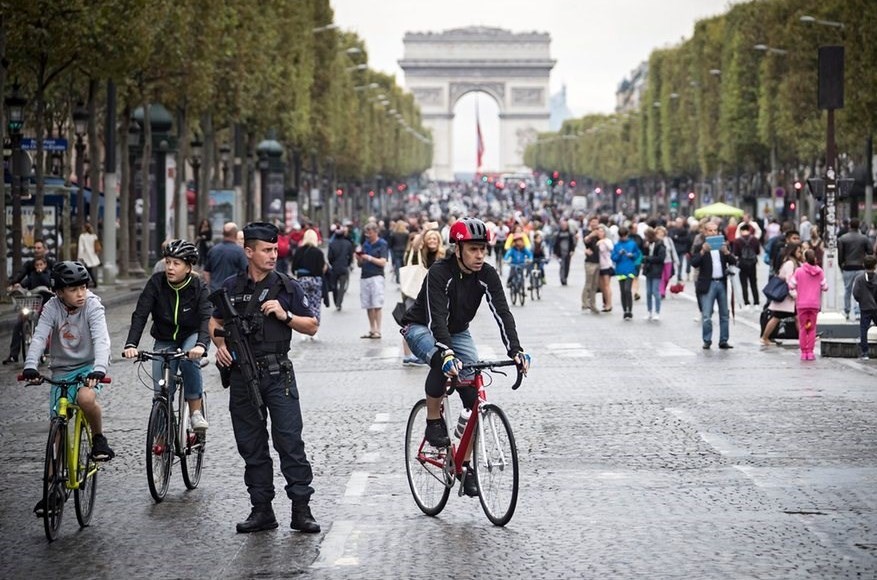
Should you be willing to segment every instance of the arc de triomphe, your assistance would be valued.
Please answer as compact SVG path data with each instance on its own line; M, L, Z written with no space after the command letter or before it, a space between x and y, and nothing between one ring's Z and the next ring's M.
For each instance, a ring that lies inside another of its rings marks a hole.
M491 96L499 106L500 132L499 170L503 172L524 172L523 155L526 145L536 139L537 133L549 130L549 74L555 63L550 56L550 34L537 32L517 33L498 28L482 27L467 27L436 33L406 33L404 40L404 58L398 62L405 74L405 85L413 94L421 110L424 125L432 130L434 149L430 178L442 181L453 181L453 129L454 107L460 98L473 91L481 91Z

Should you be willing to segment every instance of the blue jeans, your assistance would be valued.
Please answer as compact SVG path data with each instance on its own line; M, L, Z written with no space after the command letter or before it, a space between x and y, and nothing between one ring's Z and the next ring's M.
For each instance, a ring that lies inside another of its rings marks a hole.
M851 301L853 306L852 311L855 316L859 316L859 305L852 296L852 288L855 278L863 272L863 270L842 270L842 277L844 285L844 314L848 317L851 311Z
M727 294L727 288L725 280L712 280L707 292L701 295L702 329L702 336L703 342L711 344L713 331L712 317L714 302L718 304L720 328L719 344L727 343L729 339L729 312Z
M649 313L653 312L653 308L652 304L654 300L654 310L655 314L660 314L661 304L660 286L661 278L646 278L647 288L647 306Z
M407 326L404 337L413 354L422 360L430 362L433 356L439 349L436 345L435 339L428 326L414 323ZM478 361L477 349L469 331L465 330L459 333L451 335L450 347L458 359L465 363L472 363Z
M203 393L200 361L194 361L187 359L169 361L172 378L180 366L183 379L185 400L197 400L201 398ZM197 334L192 334L183 340L182 344L172 341L155 340L154 351L170 351L179 348L185 352L194 348L197 341ZM162 377L162 360L153 360L152 371L155 392L160 393L158 382ZM174 383L170 383L168 397L174 398Z

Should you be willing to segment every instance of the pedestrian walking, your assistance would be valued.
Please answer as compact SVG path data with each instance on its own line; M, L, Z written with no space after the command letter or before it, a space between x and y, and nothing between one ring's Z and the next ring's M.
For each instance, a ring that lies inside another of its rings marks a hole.
M866 361L869 357L868 331L872 323L877 325L877 273L875 273L875 265L877 265L877 257L869 255L862 260L865 269L853 283L853 295L860 308L860 358Z
M667 248L662 239L659 239L657 231L648 227L645 231L645 238L646 250L643 257L643 270L646 280L646 300L648 312L646 320L660 320L661 300L661 283L663 279L665 265L667 254Z
M592 217L588 223L588 230L584 232L583 239L585 258L585 281L581 298L581 306L582 310L588 310L593 313L599 313L596 304L596 295L600 289L600 252L598 244L600 239L599 231L601 228L598 218Z
M813 250L809 249L803 252L804 263L795 270L788 283L790 295L795 299L799 332L800 360L815 360L814 350L816 334L817 318L821 305L821 294L829 289L823 270L816 262L816 255Z
M439 229L429 229L413 238L404 257L404 262L406 266L411 266L416 270L418 265L422 267L422 277L418 277L421 282L417 285L418 291L412 294L407 294L404 288L400 288L402 300L406 311L413 306L417 298L423 290L423 281L426 277L429 268L438 260L444 259L446 253ZM403 365L408 366L426 365L428 361L419 359L411 351L407 342L403 337Z
M209 219L203 218L199 223L197 234L197 250L201 260L199 265L203 266L210 248L212 247L213 238L212 229Z
M719 335L719 349L733 349L729 342L729 315L727 285L729 267L735 264L736 260L729 250L727 243L723 243L718 249L714 249L710 244L705 241L699 246L693 246L692 267L697 268L698 274L695 285L695 290L701 307L702 345L703 350L711 349L713 330L712 316L714 309L718 307L720 328ZM718 225L714 222L706 222L702 230L704 239L718 234Z
M366 310L370 330L360 338L373 339L381 339L382 310L384 303L384 269L387 264L389 253L387 241L379 237L378 223L368 222L364 227L363 231L365 238L362 245L355 254L356 260L361 269L360 298L361 307Z
M757 263L760 250L760 244L758 238L753 235L751 224L742 223L737 230L737 237L731 245L732 252L737 259L737 263L739 270L739 276L744 304L744 308L748 309L751 303L757 309L760 302L759 290L757 282ZM750 304L750 290L752 295Z
M316 232L308 229L303 235L301 244L294 254L291 267L294 275L304 291L308 304L319 325L321 317L323 278L327 266L324 254L317 246L318 240Z
M599 258L600 291L602 299L602 312L611 312L612 308L611 279L615 272L612 257L612 252L614 247L614 243L609 237L609 228L602 223L597 229Z
M229 394L229 409L238 450L245 463L244 478L252 506L249 517L235 526L238 533L251 533L276 528L278 524L272 506L275 494L273 465L268 444L267 411L271 417L271 439L280 459L280 469L287 483L285 490L292 503L290 528L307 533L318 533L320 529L312 514L309 503L314 490L311 486L313 476L302 438L302 420L298 388L292 362L288 355L293 330L308 335L316 334L318 324L299 283L276 271L278 229L273 224L259 222L249 224L243 229L248 266L245 272L225 280L222 286L239 316L246 318L257 330L245 337L253 354L255 368L245 369L254 374L262 405L257 407L241 366L245 361L233 359L224 336L217 333L226 323L221 309L214 310L210 322L210 332L217 350L217 363L228 372Z
M795 301L792 295L788 295L781 301L771 300L768 305L770 316L763 330L760 340L762 346L771 346L771 336L781 320L795 317ZM802 248L799 243L790 243L785 246L781 260L782 264L776 275L788 285L792 277L803 259Z
M247 259L243 247L237 243L238 233L242 234L234 222L226 222L223 227L223 240L209 249L206 258L203 262L203 273L205 281L209 286L211 292L218 290L226 279L244 272L247 268Z
M91 280L91 287L96 289L98 285L97 278L97 268L101 263L100 254L102 249L98 237L94 232L92 225L90 223L86 223L83 228L83 232L79 235L78 240L77 257L79 262L84 264Z
M656 226L655 231L657 239L663 243L666 249L662 273L659 286L659 294L662 301L666 296L666 290L669 283L673 276L675 265L681 260L676 254L676 248L674 243L669 239L667 229L663 226Z
M337 311L342 310L343 298L348 285L350 269L354 261L355 246L349 236L349 228L348 224L342 224L335 231L330 239L327 258L329 267L329 289L333 297L333 303Z
M615 274L618 280L624 320L631 320L633 316L632 311L633 302L632 287L638 268L638 264L641 263L642 253L638 244L630 237L630 233L627 227L623 226L619 230L619 240L612 250L612 259L614 263Z
M554 255L558 258L560 269L560 281L563 286L567 285L570 263L572 256L574 253L576 241L575 234L570 230L568 220L564 218L560 220L559 229L555 237L552 250Z
M873 254L873 249L867 237L860 230L860 222L856 217L849 221L849 231L837 239L838 263L841 267L844 286L844 315L849 321L851 312L857 320L860 312L860 306L852 300L852 284L864 268L864 256Z

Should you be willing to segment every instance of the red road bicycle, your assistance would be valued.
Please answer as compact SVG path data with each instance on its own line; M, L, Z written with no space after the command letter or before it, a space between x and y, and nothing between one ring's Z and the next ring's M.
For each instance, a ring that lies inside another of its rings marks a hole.
M487 401L485 388L494 382L488 373L490 380L486 385L483 378L484 370L502 374L497 368L516 365L514 360L482 361L464 365L463 370L475 371L471 378L449 381L442 403L442 416L451 435L458 417L451 413L449 396L457 388L474 388L478 393L464 430L458 441L452 436L451 447L435 448L424 439L424 430L426 423L426 399L422 399L414 405L407 423L405 445L405 460L407 479L416 504L427 515L436 516L444 509L455 482L459 482L458 495L463 495L463 481L466 475L463 463L471 444L472 454L470 469L474 469L478 486L480 503L487 517L494 525L503 526L509 522L515 511L518 494L518 458L516 444L508 418L498 406ZM523 376L519 366L513 390L520 386Z

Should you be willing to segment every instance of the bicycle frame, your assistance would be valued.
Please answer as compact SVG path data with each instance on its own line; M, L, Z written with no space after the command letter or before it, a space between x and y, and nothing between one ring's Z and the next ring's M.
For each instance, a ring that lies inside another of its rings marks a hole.
M100 469L97 462L90 463L92 470L82 476L78 473L79 467L80 433L84 421L89 439L91 445L91 427L79 406L70 402L66 396L62 396L59 400L58 409L58 416L52 419L60 421L64 429L66 444L65 455L66 459L63 463L66 470L66 477L62 474L65 481L65 486L67 490L79 489L80 483L84 477L90 477ZM70 419L72 415L73 421L73 433L70 432Z

